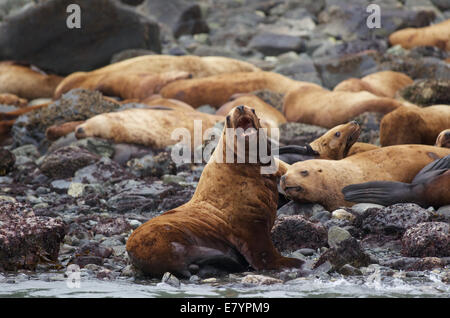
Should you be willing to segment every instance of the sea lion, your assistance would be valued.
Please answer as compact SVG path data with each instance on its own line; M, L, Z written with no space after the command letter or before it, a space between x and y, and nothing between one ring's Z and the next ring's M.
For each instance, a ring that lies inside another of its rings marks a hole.
M260 69L249 63L230 58L213 56L207 57L189 56L151 55L147 55L129 59L106 66L90 72L76 72L66 77L57 88L55 92L55 99L64 93L84 83L96 82L100 78L104 81L110 78L127 78L127 74L133 74L133 77L140 76L137 74L145 74L150 77L149 81L152 82L151 74L160 74L170 72L182 72L190 75L195 78L210 76L223 73L246 72L253 72L260 71ZM120 83L118 83L116 87L120 87Z
M331 211L341 206L350 206L354 204L346 201L341 190L348 185L373 181L396 181L409 183L422 168L434 160L450 154L450 149L424 145L397 145L377 149L361 153L339 160L328 160L318 159L298 162L290 166L287 172L281 177L280 184L283 191L294 200L302 202L311 202L318 203Z
M47 98L52 97L57 86L63 79L62 77L55 75L49 75L33 66L27 66L11 61L0 62L0 93L10 93L29 100L40 98Z
M0 93L0 104L8 105L12 105L18 107L23 107L27 105L28 103L27 99L21 98L13 94L5 93Z
M365 91L356 92L330 91L326 89L309 86L304 86L290 91L285 95L283 103L283 112L289 122L298 122L331 128L344 123L365 112L377 112L385 114L391 112L404 104L391 98L381 97L377 96Z
M194 108L186 103L183 102L175 99L165 98L158 94L155 94L139 102L150 106L163 106L168 107L173 109L194 111Z
M380 142L382 146L387 146L401 144L424 144L431 145L435 144L436 139L440 132L446 129L450 128L450 106L446 105L435 105L422 108L414 106L401 107L394 111L384 116L380 124Z
M262 163L258 160L254 163L249 163L249 156L247 152L242 163L220 163L219 157L226 158L225 152L232 151L233 158L242 157L236 150L236 141L232 148L228 141L234 136L226 133L226 128L237 129L241 128L244 132L241 136L245 141L245 148L249 148L248 141L252 134L267 140L254 112L248 107L242 105L233 109L227 116L225 127L217 147L203 171L192 199L184 205L164 213L148 221L133 232L127 241L126 248L132 264L146 274L159 277L166 272L188 277L194 274L202 276L210 269L229 272L244 271L250 266L256 270L278 270L284 268L299 268L304 261L281 256L271 241L270 231L275 221L278 196L277 191L277 177L282 171L272 174L261 174ZM258 143L258 147L269 147L267 143Z
M226 116L234 107L241 105L251 105L253 109L255 109L257 115L260 120L265 122L268 124L262 126L267 126L275 128L279 127L280 124L286 123L286 119L282 113L272 106L266 103L258 97L252 94L237 94L232 96L232 100L228 102L223 105L217 110L216 115Z
M420 28L408 28L396 31L389 36L389 42L393 45L401 45L404 49L409 49L420 46L434 46L439 48L443 50L450 51L450 18L440 23Z
M343 158L354 154L379 148L378 146L366 143L356 142L359 136L361 129L359 125L355 120L346 124L339 125L329 130L324 134L309 144L300 147L295 145L285 146L279 149L280 156L279 159L289 164L299 161L314 159L322 159L339 160ZM309 151L307 147L311 148Z
M127 143L138 144L158 149L175 144L181 140L171 138L171 135L176 128L186 128L190 133L190 141L193 148L194 144L194 120L201 121L202 137L206 129L213 127L217 122L225 120L222 116L211 115L195 111L176 110L168 108L158 109L133 108L121 111L99 114L87 120L82 124L76 127L75 131L75 135L78 139L89 137L98 137L112 140L116 143Z
M84 121L74 121L70 122L65 122L67 123L53 125L47 128L45 134L47 139L51 141L54 141L63 136L65 136L74 131L75 131L76 127L84 123Z
M196 108L202 105L208 104L213 107L218 108L227 102L233 94L240 93L249 93L258 90L267 89L277 93L285 93L293 88L306 86L309 87L320 88L319 85L307 82L296 81L277 73L260 71L262 72L245 72L215 75L203 78L197 78L186 80L180 80L169 84L162 88L160 93L163 97L181 100Z
M366 76L360 79L356 78L350 78L339 83L332 91L342 91L353 92L366 91L380 97L385 97L394 98L397 91L413 83L413 80L405 74L399 72L389 71L381 71Z
M342 191L346 201L355 202L363 202L379 204L387 206L399 203L415 203L425 208L432 206L436 208L450 204L450 156L445 157L434 161L423 168L410 183L394 182L390 181L375 181L364 183L351 185L344 187Z
M435 146L441 147L450 148L450 129L446 129L439 134L436 140Z
M133 72L129 71L122 73L114 72L103 74L95 74L85 77L78 78L76 84L73 82L70 83L72 88L82 88L92 90L97 90L108 96L116 96L125 99L144 99L156 93L167 84L177 80L190 78L190 74L186 72L175 71L162 73L155 73ZM54 98L57 99L66 91L66 86L58 86L55 92Z

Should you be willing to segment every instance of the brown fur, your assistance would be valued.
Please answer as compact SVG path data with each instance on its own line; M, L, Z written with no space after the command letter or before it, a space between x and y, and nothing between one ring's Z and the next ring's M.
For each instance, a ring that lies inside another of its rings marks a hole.
M351 122L349 123L337 126L331 129L323 135L310 143L311 148L316 151L320 154L319 159L327 159L338 160L346 157L349 151L358 138L360 133L360 126L355 122Z
M174 109L185 110L193 111L194 109L193 107L181 101L175 99L171 99L163 98L159 95L153 95L139 102L151 106L162 106L169 107Z
M119 81L119 78L126 78L128 74L132 74L131 79L138 77L138 74L145 74L151 84L154 80L153 75L171 72L185 72L195 78L208 76L225 73L259 71L258 68L249 63L225 57L208 57L186 56L152 55L148 55L129 59L89 72L77 72L70 75L57 87L55 94L56 98L62 94L85 83L95 82L99 79L106 81L110 78L115 78L114 82Z
M0 104L11 105L18 107L23 107L27 105L28 103L28 101L13 94L5 93L1 93L0 96Z
M48 98L52 97L57 86L63 79L62 77L54 75L48 75L35 69L22 65L17 64L13 62L0 62L0 93L10 93L29 100L40 98Z
M84 121L73 121L57 125L53 125L46 129L46 138L51 141L57 140L59 138L65 136L70 133L74 131L76 127L84 123Z
M226 116L234 107L241 105L250 105L256 112L256 114L261 121L266 123L265 127L270 127L277 128L281 124L286 123L286 119L282 113L272 106L264 102L263 100L256 96L251 94L241 94L243 95L236 96L236 98L228 102L223 105L217 110L216 115Z
M441 147L450 148L450 129L445 129L447 130L443 130L438 136L435 143L435 146Z
M276 217L278 195L277 190L277 175L261 175L261 163L218 163L217 158L228 148L225 130L210 160L204 169L193 197L189 202L148 221L133 232L127 242L126 248L133 265L148 275L159 276L166 272L187 276L196 273L192 271L192 266L202 267L202 263L215 258L219 259L218 266L223 265L225 259L233 259L236 264L241 264L231 271L245 270L247 264L257 270L264 270L300 267L303 262L297 259L282 257L271 241L270 232ZM246 106L242 112L234 109L230 112L226 127L235 129L244 117L252 121L254 128L260 128L258 118Z
M450 19L436 24L421 28L408 28L397 31L393 33L389 36L389 41L391 45L395 45L400 44L403 48L410 49L419 46L435 46L443 50L450 51Z
M431 179L424 184L419 185L414 187L413 190L414 195L417 197L417 200L425 203L425 205L430 206L438 207L448 205L450 204L450 169L444 173L438 176Z
M305 123L330 128L347 122L357 116L365 112L379 112L385 114L390 112L401 106L402 103L393 99L383 97L379 97L365 91L357 92L348 92L338 91L334 92L321 88L307 86L292 90L286 94L283 103L283 111L288 121Z
M139 72L126 71L124 72L117 72L94 74L84 77L83 80L78 80L76 85L61 85L56 89L54 98L57 99L69 90L75 88L82 88L92 90L97 90L108 96L116 96L125 99L143 99L159 92L160 89L169 83L177 80L189 78L190 73L177 71L161 73L160 74Z
M450 128L450 106L446 105L436 105L423 108L415 106L402 107L384 116L380 125L380 142L382 146L387 146L401 144L424 144L431 145L435 144L436 139L440 132L445 129Z
M113 140L116 143L130 143L143 145L158 148L163 148L170 145L176 144L179 140L175 140L171 139L171 133L177 128L186 128L190 131L192 139L191 144L193 147L194 129L194 120L202 120L202 134L207 129L213 127L215 123L223 120L222 116L211 115L195 111L175 110L145 109L129 109L123 111L100 114L91 118L76 128L76 138L97 137Z
M228 102L232 95L238 93L249 93L256 90L267 89L279 93L284 93L296 87L304 87L302 86L321 88L318 85L311 83L296 81L277 73L271 72L243 72L239 73L223 74L203 78L182 80L166 85L160 92L163 97L169 98L173 98L184 101L195 108L207 104L217 108Z
M376 149L380 148L380 147L373 144L368 143L356 142L350 149L347 155L347 157L350 156L360 153Z
M413 83L413 80L408 76L402 73L391 71L381 71L366 76L360 79L355 78L351 78L343 81L336 86L332 91L342 91L353 92L366 91L380 97L385 97L394 98L397 91Z
M394 181L410 183L415 176L423 167L436 159L450 154L450 149L423 145L401 145L381 148L357 154L337 161L317 159L300 162L291 165L287 172L281 179L281 187L286 194L295 200L302 202L313 202L321 204L327 209L331 211L341 206L350 206L354 203L345 201L342 192L342 188L348 185L373 181Z
M2 113L0 113L0 120L7 120L14 119L24 114L40 108L46 107L51 104L50 103L46 103L42 104L24 107L17 109L13 111Z

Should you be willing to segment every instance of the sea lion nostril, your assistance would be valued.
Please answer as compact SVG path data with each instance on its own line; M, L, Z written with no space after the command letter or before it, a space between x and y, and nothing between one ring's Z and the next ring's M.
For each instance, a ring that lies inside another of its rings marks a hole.
M242 114L244 111L244 105L239 105L241 106L237 106L237 108Z
M81 127L80 127L76 130L76 134L84 134L84 129Z

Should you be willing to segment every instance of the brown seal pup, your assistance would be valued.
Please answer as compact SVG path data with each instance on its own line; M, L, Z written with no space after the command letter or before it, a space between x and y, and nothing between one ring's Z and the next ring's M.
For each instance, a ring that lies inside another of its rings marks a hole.
M377 96L384 97L394 98L397 91L413 83L413 80L405 74L399 72L389 71L381 71L366 76L360 79L354 78L350 78L339 83L332 91L345 91L352 92L367 91Z
M191 138L191 145L194 146L194 121L199 120L202 124L202 137L206 129L213 127L218 122L224 120L224 117L202 113L197 111L189 111L166 108L161 109L157 107L153 109L137 108L114 112L99 114L89 119L82 124L76 127L75 135L78 139L89 137L98 137L112 140L116 143L127 143L138 144L158 149L175 144L181 140L171 138L172 132L178 128L185 128L189 130Z
M109 77L114 77L129 74L159 74L169 72L185 72L190 74L193 78L210 76L224 73L245 72L251 72L260 71L260 69L249 63L230 58L213 56L209 57L185 56L153 55L147 55L129 59L100 68L90 72L76 72L66 77L57 88L55 92L55 99L70 90L77 87L82 83L88 83L93 79L101 77L105 79Z
M226 116L233 108L242 105L252 105L252 108L255 109L257 115L260 120L265 122L268 124L262 126L266 127L270 127L277 128L280 124L286 123L286 119L282 113L272 106L266 103L261 99L255 95L251 94L237 94L232 96L232 100L228 102L223 105L217 110L216 115Z
M72 88L82 88L92 90L97 90L108 96L116 96L125 99L143 99L159 92L160 89L169 83L182 79L186 79L190 77L190 73L186 72L175 71L162 73L149 73L128 71L119 73L117 72L102 74L95 74L77 79L76 83L70 82ZM60 98L62 94L66 92L67 86L58 86L55 92L54 98L56 99Z
M432 25L426 27L418 28L408 28L396 31L389 36L389 42L393 45L400 45L406 49L410 49L419 46L434 46L439 48L443 50L450 51L450 18L448 20Z
M342 206L350 206L354 204L346 201L342 193L344 187L353 184L374 181L396 181L409 183L422 168L434 160L450 154L450 149L424 145L399 145L395 146L385 147L361 153L339 160L328 160L316 159L296 163L290 166L286 174L281 177L280 185L284 192L294 200L302 202L312 202L320 204L330 211Z
M380 124L380 142L382 146L387 146L401 144L426 144L431 145L435 144L436 139L441 131L450 128L450 106L446 105L435 105L422 108L415 106L402 107L384 116Z
M342 190L345 200L353 202L363 202L380 204L386 206L398 203L415 203L425 208L432 206L436 208L450 204L450 156L446 156L431 163L424 167L416 176L411 183L394 182L384 181L376 181L346 186Z
M450 148L450 129L446 129L439 134L436 140L435 146L441 147Z
M213 107L218 108L227 102L233 94L240 93L249 93L258 90L267 89L277 93L285 93L293 88L306 86L311 87L320 88L319 85L307 82L296 81L277 73L260 71L262 72L246 72L223 74L202 78L176 81L167 85L161 89L160 93L163 97L181 100L196 108L202 105L208 104Z
M297 122L315 125L328 128L332 128L340 124L345 123L359 115L365 112L377 112L385 114L391 112L404 104L392 98L380 97L364 91L358 92L330 91L319 87L304 86L299 88L291 90L285 95L283 103L283 111L288 121L293 122Z
M29 100L40 98L48 98L52 97L57 86L63 79L62 77L54 75L49 75L38 69L36 67L23 65L12 61L6 61L4 62L0 62L0 93L10 93Z
M232 151L233 157L241 157L236 152L236 144L232 149L227 141L234 136L226 133L226 128L243 129L247 148L249 136L264 134L256 114L248 107L242 105L233 109L227 117L226 124L220 140L210 160L204 169L193 197L189 202L152 219L135 230L128 239L126 249L133 265L148 275L160 276L167 272L189 277L193 274L201 276L208 267L224 271L243 271L250 265L254 270L278 270L284 268L299 268L304 261L281 256L272 243L270 233L275 220L278 196L277 189L277 174L261 174L262 163L258 160L254 163L248 163L248 152L243 163L221 163L219 157L226 158L225 152ZM269 144L259 143L257 147L268 147Z

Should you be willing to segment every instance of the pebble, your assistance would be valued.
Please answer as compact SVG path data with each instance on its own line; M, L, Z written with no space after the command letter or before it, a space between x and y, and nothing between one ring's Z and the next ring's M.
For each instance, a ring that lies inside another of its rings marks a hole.
M128 221L130 225L133 229L135 229L141 225L143 224L140 221L136 220L130 220Z
M164 283L165 283L171 286L178 288L180 287L180 282L178 278L169 272L166 272L163 276L161 282Z
M341 242L351 237L351 234L347 231L337 226L333 226L329 229L328 234L328 245L331 247L338 247L340 242Z
M351 221L355 220L356 217L351 213L343 209L339 209L332 212L331 217L337 219L341 219Z
M248 275L244 277L243 277L241 281L241 283L245 284L256 285L271 285L276 284L283 283L283 281L278 279L267 276L261 275Z
M217 278L209 278L201 280L201 283L216 283L218 281Z

